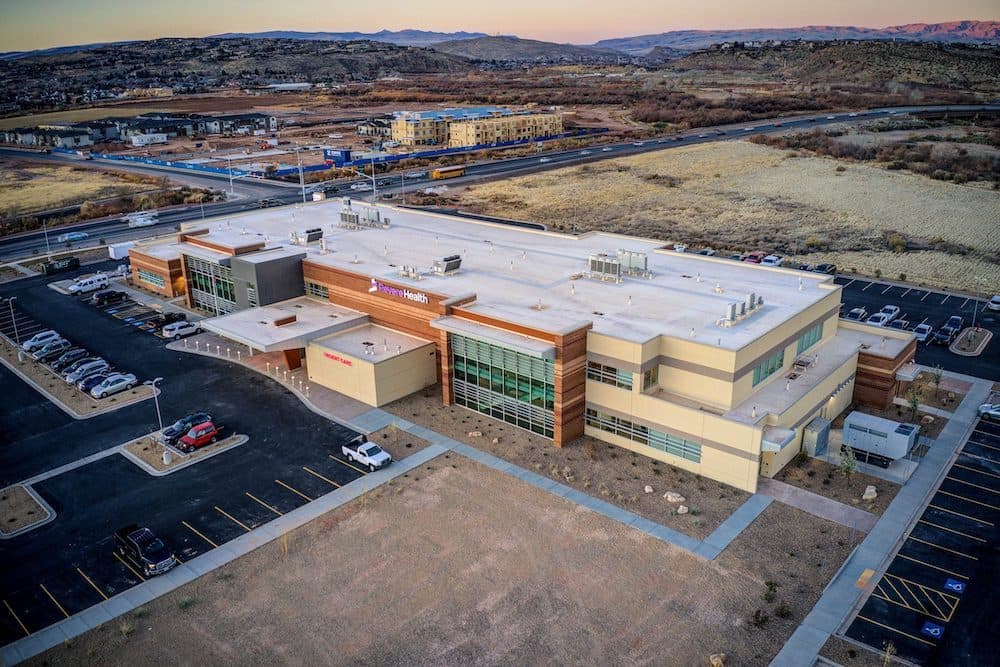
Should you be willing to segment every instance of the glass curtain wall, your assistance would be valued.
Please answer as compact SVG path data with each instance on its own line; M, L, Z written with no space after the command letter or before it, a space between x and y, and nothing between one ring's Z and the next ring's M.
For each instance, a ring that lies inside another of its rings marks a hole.
M232 312L236 309L235 296L235 290L231 268L185 254L185 262L187 269L187 287L190 292L193 305L198 308L214 315L219 315Z

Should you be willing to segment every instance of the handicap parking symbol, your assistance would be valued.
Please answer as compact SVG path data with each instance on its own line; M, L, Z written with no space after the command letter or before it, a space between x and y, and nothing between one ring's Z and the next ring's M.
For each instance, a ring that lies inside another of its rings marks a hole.
M960 594L964 593L965 587L965 583L949 578L948 578L944 585L945 588L952 592Z
M925 621L921 629L921 633L934 639L940 639L942 636L944 631L944 627L929 621Z

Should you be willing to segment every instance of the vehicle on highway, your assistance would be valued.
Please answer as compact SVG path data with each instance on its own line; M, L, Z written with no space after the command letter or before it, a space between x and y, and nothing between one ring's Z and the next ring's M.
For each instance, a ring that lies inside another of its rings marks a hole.
M162 328L161 333L162 337L168 339L175 340L200 333L201 329L197 324L191 323L184 321L178 321L167 325Z
M858 115L858 113L848 113L849 117L857 117Z
M749 263L757 264L761 264L765 257L769 256L762 251L751 251L743 257L742 261Z
M964 324L964 319L960 316L954 315L949 317L944 327L948 328L953 329L958 332L962 329Z
M642 141L637 141L632 143L632 145L636 147L640 147L644 146L644 142Z
M388 187L393 185L393 181L390 179L379 179L376 184L380 187Z
M87 357L89 353L86 349L78 347L66 350L57 358L50 362L49 366L52 371L59 373L70 365L78 361Z
M916 325L912 331L919 342L926 342L933 333L933 328L929 325L925 323Z
M756 127L752 126L748 127L746 127L742 130L745 132L748 132L756 130Z
M351 462L357 462L368 467L371 472L386 466L392 462L392 457L375 443L369 441L363 436L359 436L341 447L341 452Z
M97 306L103 306L118 303L129 298L129 296L126 292L113 290L102 290L95 293L91 298L91 302Z
M776 255L768 255L760 261L762 266L780 267L783 261L783 257Z
M879 327L885 327L891 320L887 313L879 312L871 315L865 322L866 324Z
M984 404L979 406L978 410L979 416L986 420L995 421L1000 420L1000 403L995 403L993 404Z
M162 541L148 528L132 524L117 530L114 534L115 550L119 555L139 568L146 577L162 574L173 568L178 562L173 554Z
M456 166L436 168L430 171L430 178L433 180L439 180L464 176L466 172L466 167L463 165L456 165Z
M677 142L682 141L687 137L681 136L675 136L674 138L673 136L673 141Z
M73 346L68 340L62 338L58 338L35 350L31 355L35 360L44 362L56 358Z
M351 183L350 189L356 191L373 191L373 186L369 183L363 182Z
M88 395L94 387L100 384L108 378L112 374L108 371L104 371L87 376L76 383L77 388L82 392Z
M168 312L159 314L140 324L138 328L143 331L148 331L152 332L159 331L164 326L172 323L186 320L186 314L175 312Z
M900 313L900 308L897 306L889 304L883 306L879 312L886 315L888 317L888 321L892 321L898 317Z
M29 352L42 347L50 342L61 338L60 334L53 330L48 330L37 333L20 345L24 351Z
M713 256L717 253L715 250L709 247L699 250L697 254L705 256Z
M835 116L831 115L826 117L827 120L835 120Z
M591 151L587 150L581 150L579 154L579 155L583 156L590 155L591 153Z
M163 430L161 436L163 441L167 444L173 445L193 427L194 425L212 421L212 416L202 411L184 416Z
M74 385L89 376L108 370L110 366L106 361L100 358L93 358L85 361L68 373L64 374L64 378L67 384Z
M71 233L62 234L57 237L57 242L63 243L68 242L79 241L84 240L89 237L89 234L82 232L69 232Z
M413 179L424 178L429 174L425 171L419 171L417 172L413 172L405 174L405 178L409 178Z
M551 161L551 158L545 157L543 157L539 159L540 164L541 163L547 163Z
M742 261L744 257L741 253L732 253L729 257L730 260L738 261Z
M688 249L688 245L681 243L675 243L673 246L673 251L681 253L686 253Z
M137 379L135 375L130 373L116 373L110 375L100 383L91 389L91 395L99 399L105 398L106 396L120 392L135 387L137 383Z
M700 134L699 133L698 138L707 138L708 135L706 134Z
M603 153L604 152L608 152L613 150L613 147L605 147L601 149Z
M858 307L852 309L845 315L843 319L860 322L866 320L868 313L866 309L862 307Z
M206 421L191 427L177 442L177 448L186 453L191 453L197 449L217 442L220 437L222 426L217 427L212 421Z
M258 201L259 208L266 208L278 206L281 206L282 204L281 200L274 198L263 198Z
M76 257L67 257L56 260L53 260L44 262L40 265L42 273L47 276L62 272L74 270L78 269L80 265L80 260Z
M837 269L836 265L831 263L821 263L809 269L814 272L826 274L830 275L834 275Z
M902 319L897 319L890 322L887 326L887 328L906 331L909 330L909 321Z
M108 276L104 274L94 274L96 275L86 276L79 279L68 287L67 290L70 294L75 295L88 293L108 288L110 282Z
M987 302L986 306L989 310L994 311L1000 311L1000 295L995 295Z
M127 215L122 221L126 223L129 228L137 228L153 226L157 224L157 211L138 211Z

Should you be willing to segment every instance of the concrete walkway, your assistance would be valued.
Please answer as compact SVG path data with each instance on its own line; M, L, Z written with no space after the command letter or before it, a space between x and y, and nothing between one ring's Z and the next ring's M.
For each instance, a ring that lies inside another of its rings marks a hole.
M875 571L877 576L883 573L901 544L906 533L939 485L948 467L970 434L977 417L977 408L989 394L993 382L963 375L945 373L955 379L970 382L972 387L907 484L902 487L874 528L855 550L830 582L819 600L771 663L772 667L800 667L814 664L820 651L830 636L844 629L866 597L866 593L855 585L864 570L869 568Z
M875 525L879 517L871 513L775 479L761 478L758 481L758 493L775 499L821 518L829 520L868 533Z

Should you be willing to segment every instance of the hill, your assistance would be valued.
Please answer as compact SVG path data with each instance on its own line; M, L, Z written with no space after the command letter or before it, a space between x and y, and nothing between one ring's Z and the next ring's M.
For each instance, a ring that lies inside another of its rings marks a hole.
M312 32L279 30L250 33L226 33L209 36L213 38L236 39L291 39L321 41L357 41L361 40L390 43L405 46L429 46L443 41L485 37L486 33L460 31L451 33L406 29L398 31L382 30L374 33L352 32Z
M936 24L911 24L881 28L871 28L848 26L809 26L794 28L723 30L686 30L602 40L592 45L601 48L609 48L635 55L644 55L657 45L685 50L703 49L722 42L777 41L797 40L814 41L855 40L882 40L903 39L913 41L933 41L975 43L1000 43L1000 21L956 21Z
M755 48L713 48L698 52L670 62L665 66L676 71L743 73L759 78L811 83L883 84L887 83L929 85L972 91L995 92L1000 89L1000 48L955 44L906 42L854 41L850 42L794 42L786 45Z
M447 41L434 45L434 49L440 52L480 61L537 62L616 62L623 54L611 49L563 44L534 40L522 39L512 36L485 36L476 38Z

